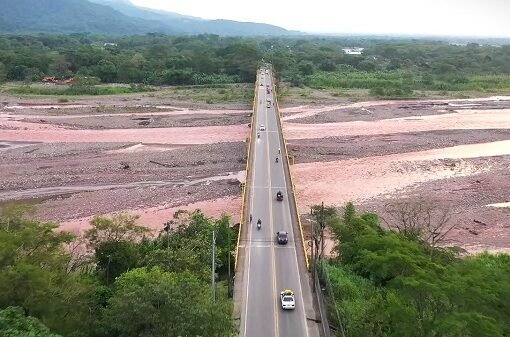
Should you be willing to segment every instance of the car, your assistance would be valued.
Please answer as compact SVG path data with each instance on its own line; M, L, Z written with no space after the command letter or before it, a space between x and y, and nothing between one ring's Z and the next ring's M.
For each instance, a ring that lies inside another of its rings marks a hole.
M278 244L287 244L288 242L288 232L284 231L278 231L276 236Z
M263 124L261 124L259 128L260 131L265 131L265 125Z
M286 289L280 292L280 300L282 308L282 309L287 310L291 310L295 309L295 296L293 291L289 289Z
M270 108L271 106L270 102L269 104L268 102L266 105L267 108Z
M280 191L278 191L276 195L277 202L278 201L282 201L283 199L283 193Z
M263 86L265 84L261 83L260 86Z

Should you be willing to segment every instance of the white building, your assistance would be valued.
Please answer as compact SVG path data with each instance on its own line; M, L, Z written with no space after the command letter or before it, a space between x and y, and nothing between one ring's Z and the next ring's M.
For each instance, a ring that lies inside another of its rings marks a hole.
M349 48L343 48L344 53L348 55L362 55L364 48L358 47L351 47Z

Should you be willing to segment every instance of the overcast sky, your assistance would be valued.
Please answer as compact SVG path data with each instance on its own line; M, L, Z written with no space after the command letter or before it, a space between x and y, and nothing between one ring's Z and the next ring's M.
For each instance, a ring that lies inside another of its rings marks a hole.
M209 19L226 19L274 24L287 29L320 33L364 33L387 34L409 34L510 37L510 0L314 0L310 1L298 0L260 0L256 1L232 0L130 0L134 4Z

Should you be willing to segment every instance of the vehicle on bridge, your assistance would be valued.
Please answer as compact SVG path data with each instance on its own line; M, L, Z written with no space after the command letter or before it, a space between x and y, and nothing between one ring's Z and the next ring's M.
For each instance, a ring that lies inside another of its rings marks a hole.
M282 309L286 310L290 310L295 309L295 296L293 291L289 289L284 289L280 294L280 300L282 308Z
M278 231L276 236L278 244L287 244L288 242L288 232L284 231Z
M278 191L276 195L277 202L278 201L283 201L283 193L280 191Z

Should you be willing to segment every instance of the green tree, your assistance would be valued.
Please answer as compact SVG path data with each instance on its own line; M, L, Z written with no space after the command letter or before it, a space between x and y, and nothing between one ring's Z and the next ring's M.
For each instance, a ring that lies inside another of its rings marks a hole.
M136 243L124 241L102 241L96 247L94 257L97 264L97 270L101 275L106 284L111 284L118 276L131 269L137 267L139 260L139 254Z
M115 81L117 77L117 68L115 64L108 60L104 59L100 61L99 61L96 72L97 72L97 75L103 82L110 83Z
M5 309L0 311L0 336L5 337L61 337L58 335L50 332L48 328L36 318L28 316L26 316L22 308L18 307L8 307Z
M1 61L0 63L0 83L4 82L6 80L7 76L7 71L5 66Z
M105 311L104 324L111 333L120 337L169 336L229 336L233 330L230 305L223 301L212 302L210 289L207 284L188 272L176 273L163 272L162 270L141 268L130 271L119 277L115 282L112 296Z
M106 241L111 241L116 242L137 240L142 238L150 233L150 229L146 227L137 224L138 216L135 216L124 213L120 213L112 216L113 217L97 216L90 221L91 228L85 232L85 236L90 246L95 247L100 243Z
M422 240L417 241L402 234L380 229L376 215L369 213L357 214L352 204L347 204L342 218L334 219L329 223L336 239L337 258L330 261L322 280L330 280L325 284L334 295L330 297L340 312L347 336L445 336L452 337L475 336L506 336L510 330L509 317L510 283L503 280L510 279L510 255L491 256L487 254L461 259L457 258L449 251Z
M301 61L299 65L299 69L302 75L306 76L311 75L315 72L315 68L312 62L306 61Z
M82 329L94 320L94 316L89 311L95 302L92 295L96 288L95 283L69 270L70 255L64 247L72 241L74 236L69 233L56 231L58 224L35 221L26 218L26 208L22 207L11 206L0 210L0 308L11 306L20 306L31 316L36 317L53 330L60 333L68 333Z

